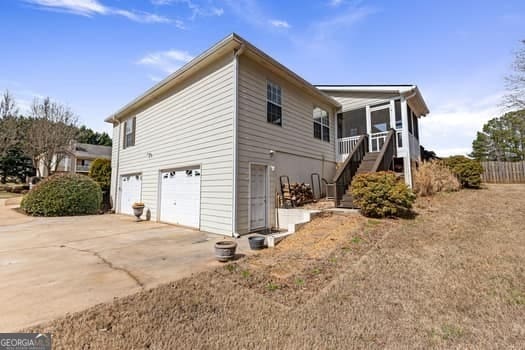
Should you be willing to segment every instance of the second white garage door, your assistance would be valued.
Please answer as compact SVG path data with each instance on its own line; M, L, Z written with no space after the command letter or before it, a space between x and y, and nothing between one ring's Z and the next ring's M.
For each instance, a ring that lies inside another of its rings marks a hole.
M138 174L135 175L125 175L121 177L120 190L120 213L128 215L133 215L133 211L132 206L135 202L141 202L142 180L142 176Z
M200 216L200 168L187 169L161 172L161 192L160 215L160 221L192 227L199 228Z

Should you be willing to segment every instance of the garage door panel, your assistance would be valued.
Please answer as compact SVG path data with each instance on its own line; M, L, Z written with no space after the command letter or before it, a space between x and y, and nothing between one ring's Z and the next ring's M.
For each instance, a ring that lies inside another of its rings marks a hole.
M133 203L141 201L142 183L142 175L122 175L120 183L120 213L128 215L133 215L133 211L132 207Z
M200 216L200 168L194 168L192 169L186 169L171 171L166 171L161 173L161 201L160 220L164 222L199 228Z

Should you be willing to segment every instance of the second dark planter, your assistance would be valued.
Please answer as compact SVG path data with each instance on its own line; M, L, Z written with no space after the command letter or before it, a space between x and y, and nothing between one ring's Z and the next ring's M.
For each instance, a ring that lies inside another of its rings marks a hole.
M250 247L253 250L259 250L264 248L265 246L265 237L255 236L253 236L248 238Z

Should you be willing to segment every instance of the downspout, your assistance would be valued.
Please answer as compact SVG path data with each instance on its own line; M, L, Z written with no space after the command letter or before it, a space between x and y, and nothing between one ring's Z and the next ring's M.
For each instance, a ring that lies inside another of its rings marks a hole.
M243 42L238 48L234 50L233 64L234 76L233 87L234 91L233 100L234 109L233 118L233 179L232 184L233 188L232 195L233 195L232 202L232 237L238 237L240 236L237 230L237 215L238 203L237 199L238 195L237 183L238 169L238 154L237 150L238 144L238 88L239 64L238 61L240 55L245 51L245 46Z
M118 141L116 144L117 149L116 170L115 169L116 173L115 181L116 181L114 193L113 205L115 213L116 213L117 205L117 200L119 185L120 184L119 177L119 172L120 150L120 142L121 138L120 121L118 121L114 115L112 119L114 127L116 122L116 127L118 127ZM115 145L115 143L112 144Z

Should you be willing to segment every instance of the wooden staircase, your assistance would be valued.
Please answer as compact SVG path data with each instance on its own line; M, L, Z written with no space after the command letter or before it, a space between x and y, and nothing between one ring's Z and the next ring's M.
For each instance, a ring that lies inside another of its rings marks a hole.
M393 160L396 155L395 131L391 129L380 152L368 152L368 138L365 134L358 142L343 164L338 170L334 178L334 182L336 190L336 207L343 208L355 208L350 189L351 182L354 176L358 174L374 172L391 169L393 166Z
M367 152L361 161L355 175L365 173L374 172L374 166L381 152ZM338 207L345 208L354 208L353 202L353 198L350 189L350 184L343 195Z

